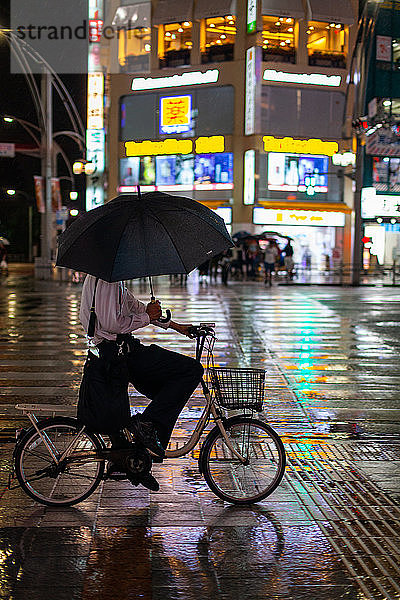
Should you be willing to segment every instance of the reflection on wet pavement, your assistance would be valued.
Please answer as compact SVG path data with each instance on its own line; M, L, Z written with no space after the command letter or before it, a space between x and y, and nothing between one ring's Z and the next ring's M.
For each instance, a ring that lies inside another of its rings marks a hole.
M193 279L186 290L160 281L158 287L163 304L172 308L175 320L185 322L216 321L218 336L215 358L218 365L264 367L268 373L264 415L283 438L289 460L286 478L272 496L255 507L234 508L216 498L209 490L197 467L198 448L186 458L170 460L153 468L162 490L157 494L133 487L127 482L107 482L77 507L63 510L38 506L18 489L4 490L11 460L13 427L24 421L14 411L16 402L41 402L71 406L73 414L86 347L78 320L80 287L12 278L0 287L0 410L0 598L53 600L132 599L160 600L212 598L224 600L249 599L400 599L399 556L400 512L397 501L400 479L399 439L400 419L398 349L399 345L400 301L393 289L275 288L268 290L250 283L200 289ZM200 390L196 392L181 417L172 442L178 446L194 426L202 406ZM193 356L193 343L170 332L166 333L147 328L141 336L144 343L158 342ZM129 393L133 408L141 410L147 402L132 388ZM147 288L136 282L133 291L146 300Z

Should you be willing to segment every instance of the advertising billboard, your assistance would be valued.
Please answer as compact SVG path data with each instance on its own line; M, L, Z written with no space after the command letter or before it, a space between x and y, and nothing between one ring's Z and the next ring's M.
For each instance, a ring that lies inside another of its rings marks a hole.
M373 186L377 191L386 192L384 191L400 192L400 158L384 157L372 157L372 174Z
M160 134L170 134L190 132L192 128L192 120L191 116L192 106L192 95L183 95L185 96L160 97L160 125L159 130Z
M120 159L120 192L127 192L136 191L133 187L139 185L152 190L171 191L202 189L233 189L233 153L218 153L216 154L199 154L128 157Z
M200 154L195 156L195 161L194 178L195 184L233 184L233 153L218 153L216 154Z
M326 193L328 190L328 175L329 157L321 155L316 155L276 153L270 152L268 155L268 171L267 176L268 190L277 191L283 191L306 192L306 187L305 180L307 176L313 175L316 181L315 188L315 192Z

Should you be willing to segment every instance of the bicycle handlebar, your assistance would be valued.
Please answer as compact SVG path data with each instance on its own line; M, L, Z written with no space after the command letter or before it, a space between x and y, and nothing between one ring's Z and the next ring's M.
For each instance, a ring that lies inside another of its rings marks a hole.
M204 337L210 334L214 334L215 324L216 323L201 323L197 326L194 326L190 327L189 332L191 338L197 338Z

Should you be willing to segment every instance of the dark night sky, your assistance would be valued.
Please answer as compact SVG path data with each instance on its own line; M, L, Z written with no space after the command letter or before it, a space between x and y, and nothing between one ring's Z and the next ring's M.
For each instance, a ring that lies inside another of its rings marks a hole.
M8 113L27 120L33 123L38 124L35 110L24 75L10 74L10 60L8 46L3 41L0 45L0 115ZM29 193L33 193L33 174L40 174L40 161L27 157L17 155L15 159L8 159L0 158L0 187L13 187L24 190ZM85 125L86 117L86 77L82 75L62 75L61 79L69 91ZM29 137L18 124L6 124L0 120L0 141L31 143ZM53 96L54 100L53 131L71 130L72 126L65 109L54 90ZM65 151L72 162L82 156L76 143L66 138L59 138L58 141ZM4 27L9 25L9 0L0 0L0 25ZM59 159L59 175L68 175L61 159ZM66 197L69 192L69 182L63 182ZM84 178L77 177L76 181L82 185ZM35 76L36 80L40 90L40 76Z
M37 212L34 200L34 192L33 175L41 175L41 160L16 153L15 158L0 158L0 235L6 235L11 241L10 252L27 256L27 199L21 195L10 198L4 191L9 188L21 190L28 194L34 204L34 239L34 243L38 243L40 226L40 216ZM38 125L37 118L31 95L24 76L10 73L10 52L7 44L0 39L0 115L7 114L14 115ZM86 125L86 77L82 75L62 75L61 79L68 90L81 116L84 126ZM34 143L18 123L7 124L0 117L0 142L11 142L25 144ZM69 199L70 181L61 180L62 203L69 207L84 208L84 196L85 176L75 176L76 188L79 193L79 200L74 202ZM72 126L65 109L54 90L53 97L53 131L71 130ZM62 137L57 140L64 150L72 163L82 155L76 143L68 138ZM9 27L9 0L0 0L0 27ZM61 158L58 158L58 176L69 174ZM40 76L35 76L38 85L40 90Z

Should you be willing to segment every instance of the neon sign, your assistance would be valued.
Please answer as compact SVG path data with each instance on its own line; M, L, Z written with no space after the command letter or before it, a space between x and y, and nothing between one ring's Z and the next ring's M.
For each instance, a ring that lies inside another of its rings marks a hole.
M187 133L192 129L191 110L192 99L191 95L186 95L184 96L162 97L160 99L160 134Z
M319 139L298 140L291 137L277 138L273 136L263 136L264 148L265 152L274 152L318 154L328 156L333 156L333 154L337 153L339 148L337 142L326 142Z
M285 225L328 226L344 226L345 222L345 214L340 212L322 211L310 211L282 209L269 209L257 207L253 209L253 223L263 225Z
M339 87L341 84L341 75L329 75L314 73L309 74L307 73L292 73L270 69L265 69L263 76L263 80L269 81L287 83L293 83L311 85L321 85L333 87Z
M171 76L154 78L150 77L144 78L136 78L132 80L131 89L134 91L169 88L174 87L188 86L215 83L218 81L219 73L218 69L213 69L203 72L199 71L193 72L188 72Z
M127 157L134 156L150 156L180 154L191 154L193 151L193 141L190 139L181 139L170 138L159 141L144 140L139 142L131 141L125 142L125 151ZM201 136L195 140L194 145L195 152L198 154L215 153L221 153L225 152L225 141L224 136Z

